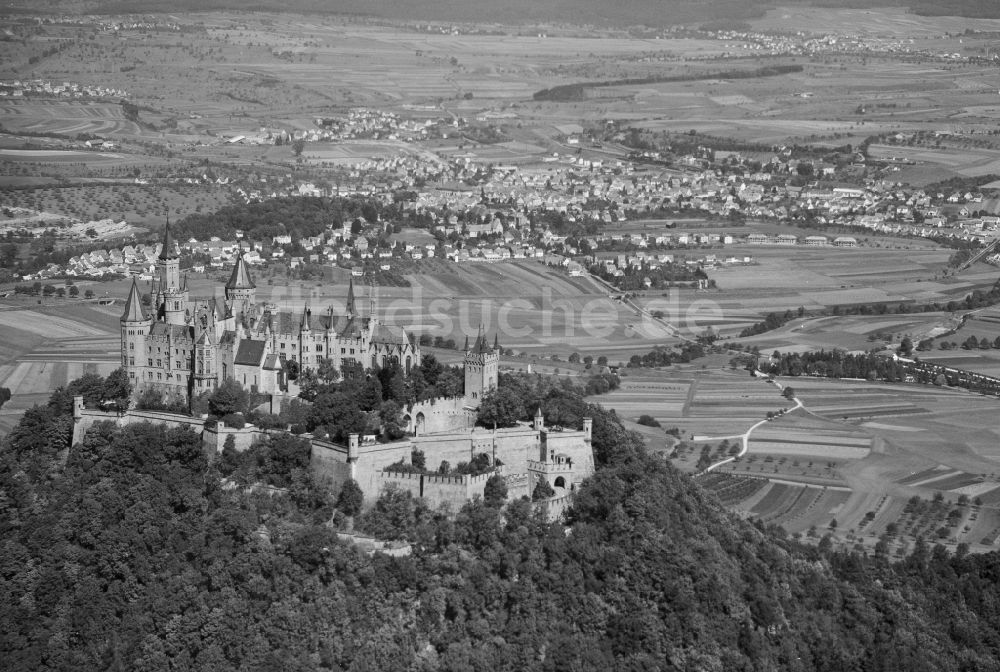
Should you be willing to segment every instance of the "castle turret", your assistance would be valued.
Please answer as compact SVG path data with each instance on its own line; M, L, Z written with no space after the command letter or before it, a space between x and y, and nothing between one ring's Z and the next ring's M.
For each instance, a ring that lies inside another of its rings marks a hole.
M164 320L171 324L182 325L186 323L186 313L188 299L186 289L182 288L179 266L180 260L179 248L172 234L169 219L165 228L164 237L158 263L161 286L158 294L162 302L159 308Z
M244 312L256 303L255 291L256 287L243 256L242 247L240 247L234 267L230 277L225 286L225 297L233 316Z
M533 428L539 431L545 429L544 416L542 412L540 405L536 411L533 421Z
M371 324L373 325L378 323L377 312L377 288L373 283L370 288L368 316Z
M124 312L120 319L121 331L121 349L122 366L126 368L131 382L134 386L143 379L142 368L146 358L146 337L148 336L152 321L146 314L143 308L141 298L134 276L131 288L125 304Z
M480 324L479 333L475 343L471 349L466 352L464 365L465 371L465 392L466 404L474 408L480 405L483 394L496 388L498 379L499 359L499 347L490 347Z
M355 305L355 298L353 282L353 277L349 281L349 287L346 302L346 312L348 316L352 318L356 316Z

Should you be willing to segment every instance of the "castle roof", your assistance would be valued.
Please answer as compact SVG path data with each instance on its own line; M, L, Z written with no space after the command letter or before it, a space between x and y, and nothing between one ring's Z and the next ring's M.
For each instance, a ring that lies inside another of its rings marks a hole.
M403 328L395 326L380 324L376 324L373 330L373 333L371 338L372 342L381 344L406 345L410 344L409 340Z
M165 227L164 236L162 247L159 257L162 260L166 260L179 259L180 256L179 247L173 236L170 225L168 220Z
M266 342L261 340L242 340L239 345L233 364L240 365L260 366L264 358Z
M472 353L483 354L493 353L498 348L498 335L495 339L494 346L490 346L481 326L480 325L479 333L471 351Z
M225 285L226 289L254 289L256 286L251 277L246 263L243 257L242 250L240 250L234 267L231 275L228 281Z
M121 322L128 322L145 321L147 318L145 314L141 303L141 299L135 278L133 276L133 281L131 287L130 292L125 305L123 314L121 318Z
M193 342L192 328L185 325L179 325L162 322L154 322L150 331L150 335L156 337L169 337L171 340Z

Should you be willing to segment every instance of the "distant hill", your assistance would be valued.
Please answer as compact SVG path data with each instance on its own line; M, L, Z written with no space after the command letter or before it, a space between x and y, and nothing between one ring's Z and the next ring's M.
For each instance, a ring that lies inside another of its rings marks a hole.
M760 17L768 9L778 6L801 5L854 8L909 7L914 13L930 16L952 15L979 18L1000 18L1000 4L993 0L813 0L784 0L777 2L762 0L621 0L612 3L601 0L509 0L503 2L468 2L464 0L323 0L197 0L106 0L102 2L28 2L23 1L0 8L0 13L19 11L71 11L75 8L82 13L114 14L127 13L155 13L224 10L356 15L395 20L499 23L517 25L562 23L619 26L637 25L660 26L697 23L719 20L742 20Z

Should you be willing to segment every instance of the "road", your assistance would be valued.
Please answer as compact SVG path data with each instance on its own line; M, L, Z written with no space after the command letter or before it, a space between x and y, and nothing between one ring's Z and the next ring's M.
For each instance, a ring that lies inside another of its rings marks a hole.
M726 439L741 439L741 447L740 451L737 455L726 458L707 467L697 475L706 474L719 467L745 455L748 450L748 446L751 433L760 426L771 420L766 418L751 426L743 434L737 435L713 437L707 437L706 441L714 441ZM805 408L800 399L794 397L795 406L786 412L789 413ZM776 381L769 381L773 384L780 390L783 391L785 387Z

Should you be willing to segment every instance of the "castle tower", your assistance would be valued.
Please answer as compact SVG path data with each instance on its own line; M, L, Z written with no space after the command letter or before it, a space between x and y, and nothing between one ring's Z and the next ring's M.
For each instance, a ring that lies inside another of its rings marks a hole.
M346 313L350 318L356 317L354 288L353 283L353 277L349 281L349 288L346 303Z
M483 394L497 387L500 351L497 337L494 347L489 346L487 338L484 336L482 326L480 326L477 338L471 349L467 350L464 361L465 379L465 399L468 406L476 408L480 405Z
M374 325L378 323L377 310L377 287L373 282L370 286L369 303L368 315L369 315L370 324Z
M545 429L544 418L540 405L536 411L533 421L533 429L541 431Z
M158 296L162 302L159 308L164 320L171 324L182 325L186 323L186 314L188 298L186 290L182 288L179 268L180 260L179 248L174 238L168 221L165 228L163 244L158 261L158 267L160 278L160 288Z
M233 315L237 315L247 310L256 303L255 290L256 286L252 279L243 256L242 246L240 246L236 262L231 275L225 286L225 298Z
M121 331L121 349L122 365L128 373L130 381L134 387L143 380L142 367L146 358L146 339L152 324L151 318L147 317L143 309L136 281L134 277L132 284L125 306L123 314L120 319Z

